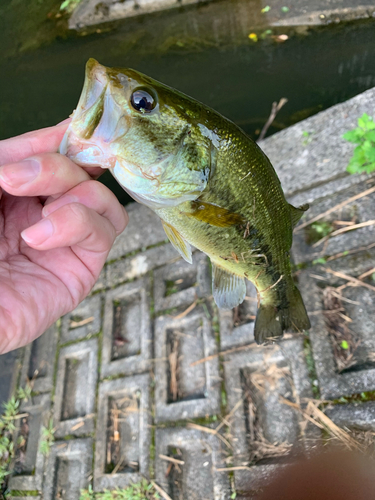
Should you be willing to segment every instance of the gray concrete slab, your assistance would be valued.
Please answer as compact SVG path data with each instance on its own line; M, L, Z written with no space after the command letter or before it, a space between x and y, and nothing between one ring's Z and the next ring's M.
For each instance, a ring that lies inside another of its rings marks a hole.
M55 437L60 438L69 435L80 436L89 434L94 431L95 405L95 400L96 386L98 375L98 339L92 339L80 342L61 349L59 354L53 422L55 430Z
M61 338L60 342L63 343L79 340L85 337L97 334L101 330L102 324L102 297L98 294L92 297L89 297L82 301L76 309L66 315L62 319Z
M47 392L51 390L53 386L54 362L55 359L59 332L56 324L54 324L41 336L32 343L26 346L22 366L20 384L24 387L28 380L33 380L33 390L37 392Z
M144 374L103 382L99 386L98 417L97 422L96 437L94 483L94 490L123 488L133 483L139 482L142 478L149 475L151 436L151 421L150 378L149 374ZM118 423L113 423L116 418Z
M147 277L111 290L106 295L104 314L103 340L101 374L103 378L120 374L126 375L144 372L151 368L152 348L152 328L150 312L150 281Z
M29 491L42 490L45 461L45 457L40 450L40 445L43 438L43 428L47 428L50 415L51 402L49 393L32 397L30 400L22 404L21 411L25 416L17 422L15 439L21 436L27 441L22 450L17 449L15 459L11 467L15 472L10 479L9 484L9 489L14 490Z
M226 472L221 471L225 466L225 455L222 450L222 443L217 436L196 430L178 427L171 429L157 429L155 437L155 449L156 453L155 470L156 480L173 500L182 498L192 500L228 500L230 493L229 478ZM178 468L174 467L167 473L170 463L166 460L160 459L160 455L176 458L184 462Z
M220 410L220 394L221 378L219 374L219 368L218 357L212 357L201 363L193 364L207 357L217 354L217 348L214 331L202 308L198 306L188 315L180 319L166 316L161 316L155 320L155 420L158 423L165 421L184 420L218 414Z
M309 332L320 390L322 398L334 399L344 396L362 392L375 390L375 365L372 359L375 348L373 333L374 318L373 313L374 293L364 287L349 287L341 291L344 298L353 302L343 302L345 306L346 317L354 316L349 326L352 333L352 342L358 346L354 350L352 362L347 369L340 370L334 350L340 347L329 334L327 323L327 317L324 317L323 292L328 286L334 287L348 283L326 271L326 267L317 265L303 271L299 276L300 288L309 312L312 326ZM329 269L335 272L342 272L357 277L374 266L375 253L373 249L361 254L349 255L331 262Z
M312 1L304 0L295 0L291 3L284 0L263 0L256 2L249 2L247 7L248 11L253 11L253 27L267 26L321 25L325 23L371 17L375 11L372 0L316 0ZM135 0L124 2L117 0L83 0L74 11L69 21L69 27L73 29L146 14L196 3L200 4L197 0L187 0L177 3L172 0ZM240 9L236 4L235 8ZM284 11L287 5L288 10Z
M368 401L370 402L345 404L339 404L327 410L326 413L338 426L357 431L375 431L375 401Z
M181 259L174 264L165 266L154 271L154 303L155 311L157 312L182 306L188 306L194 302L197 298L206 298L212 294L211 281L211 272L208 258L200 252L193 253L193 263L192 265Z
M80 500L80 489L87 489L89 478L92 468L92 450L93 442L91 438L87 438L65 441L56 441L53 445L47 461L43 492L43 500Z
M180 257L177 251L169 244L160 246L154 247L130 257L116 261L107 265L106 271L107 275L107 287L111 288L120 284L126 281L132 280L144 275L154 268L180 260ZM126 234L130 237L131 232Z
M375 89L371 89L345 102L332 107L290 127L258 143L272 162L279 177L285 193L289 197L297 193L348 175L346 169L353 152L353 145L342 138L343 134L357 126L357 119L364 113L370 114L375 107ZM304 133L308 134L307 138Z

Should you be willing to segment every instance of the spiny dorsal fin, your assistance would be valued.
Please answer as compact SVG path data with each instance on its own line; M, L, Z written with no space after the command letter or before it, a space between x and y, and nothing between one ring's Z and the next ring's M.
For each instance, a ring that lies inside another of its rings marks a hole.
M184 212L185 215L189 216L213 226L222 227L228 227L239 224L244 223L244 218L240 215L222 207L214 205L210 203L198 200L191 202L191 207L193 210L193 212Z
M192 264L192 253L190 245L181 235L176 229L164 221L162 220L163 227L168 238L173 246L188 263Z
M309 204L305 204L297 208L289 204L289 205L291 212L292 227L294 228L297 224L301 218L305 211L309 210Z
M214 300L219 308L224 309L231 309L242 303L246 295L246 287L244 278L232 273L212 262L212 288Z

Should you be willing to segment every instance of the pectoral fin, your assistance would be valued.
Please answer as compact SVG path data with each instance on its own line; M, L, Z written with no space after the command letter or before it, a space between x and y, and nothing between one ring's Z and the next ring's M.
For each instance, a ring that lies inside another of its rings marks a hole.
M192 264L192 253L190 245L181 235L176 229L164 221L162 220L163 227L168 238L173 246L188 263Z
M297 208L289 204L289 205L291 212L292 227L294 228L297 224L301 218L304 213L308 210L309 206L308 204L305 204Z
M213 226L222 227L229 227L235 225L240 224L245 222L244 218L240 215L236 213L230 211L222 207L217 206L203 201L196 200L191 203L192 212L184 212L185 215L189 216Z
M219 308L226 309L231 309L243 302L246 294L246 287L244 278L234 274L221 267L218 266L212 261L212 288L214 300Z

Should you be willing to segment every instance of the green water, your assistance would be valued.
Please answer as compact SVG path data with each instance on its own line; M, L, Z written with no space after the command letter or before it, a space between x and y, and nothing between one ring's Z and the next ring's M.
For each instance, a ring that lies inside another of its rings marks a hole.
M287 33L289 38L285 43L277 43L271 38L254 43L248 39L252 20L248 19L244 25L238 15L231 17L227 1L212 6L167 12L152 16L146 16L111 25L109 32L80 35L68 32L37 48L16 52L0 61L0 139L59 122L68 116L77 104L83 81L84 66L87 59L93 57L103 64L132 67L183 91L214 108L238 124L255 139L267 119L273 102L285 96L288 100L268 133L273 133L330 106L343 101L375 85L375 22L371 20L326 26L308 30L274 30L274 34ZM124 203L127 199L122 190L111 185ZM221 26L221 31L214 27Z

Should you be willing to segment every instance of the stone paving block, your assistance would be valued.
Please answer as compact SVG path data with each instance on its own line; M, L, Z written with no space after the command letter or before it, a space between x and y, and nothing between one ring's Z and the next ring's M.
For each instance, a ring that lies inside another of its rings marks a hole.
M225 467L224 454L221 449L222 443L216 436L196 430L184 428L171 428L167 429L157 429L155 436L155 473L156 481L173 500L228 500L230 496L230 490L228 474L217 470ZM163 455L182 460L184 464L171 468L171 462L159 458Z
M43 500L80 500L80 489L87 489L92 467L92 449L93 443L91 438L85 438L66 441L56 441L52 446L47 461L43 492Z
M24 350L21 348L14 351L11 351L5 354L0 355L0 415L3 410L3 403L7 402L15 390L19 372L21 367L21 362L23 358Z
M84 341L62 348L59 355L55 397L54 418L55 435L57 438L69 435L81 436L93 432L94 428L95 395L98 370L98 339L94 338L89 340Z
M375 401L368 401L370 402L346 404L338 404L331 408L328 408L325 412L329 418L331 418L336 425L358 431L375 431Z
M238 485L247 484L246 489L255 487L268 471L264 459L271 464L280 461L280 457L276 460L259 452L258 443L262 438L273 444L286 443L303 449L300 412L282 402L283 398L294 403L312 395L304 354L302 338L289 338L273 346L261 347L254 346L246 350L224 356L225 379L228 402L228 413L232 412L231 428L234 466L250 465L250 470L235 470L236 489L243 489Z
M211 323L207 318L202 308L195 308L192 313L182 319L175 319L171 317L162 316L157 319L155 325L155 356L156 360L155 373L155 386L156 422L169 421L194 418L217 414L220 410L220 389L221 379L219 375L219 368L218 357L214 357L204 362L194 365L192 363L217 353L217 347Z
M44 470L45 458L39 450L42 435L43 427L47 427L50 414L50 394L41 394L43 395L34 396L29 400L21 405L20 413L28 414L17 422L15 440L22 436L25 440L24 446L16 451L16 458L11 468L15 471L9 482L9 489L26 491L42 489L43 475Z
M200 252L193 253L193 263L192 265L181 259L176 263L157 269L154 274L154 304L156 312L181 306L187 306L191 304L198 298L205 298L211 295L211 276L208 257Z
M53 386L53 378L55 358L58 336L58 330L56 324L54 324L41 336L25 347L25 351L21 373L21 385L24 386L28 379L33 379L33 390L36 392L46 392L51 390Z
M157 267L180 260L180 257L177 251L173 248L171 244L167 244L161 246L155 247L133 256L112 263L107 265L107 286L111 288L119 284L142 276L151 270Z
M355 287L347 287L341 290L344 301L342 301L343 314L352 319L349 324L351 343L357 346L353 351L353 356L349 365L339 364L340 348L340 338L329 334L329 327L340 334L339 327L327 323L329 316L332 312L324 314L323 294L330 287L336 288L349 282L339 278L326 270L327 268L335 272L340 272L356 277L374 267L375 248L368 251L346 256L328 263L324 266L314 266L303 271L299 277L300 288L308 310L312 326L309 332L321 395L325 399L333 399L357 393L375 390L375 352L374 325L375 321L374 300L374 291L361 286ZM368 285L372 280L367 280Z
M375 89L372 88L342 103L336 105L271 136L265 140L260 142L260 146L271 161L279 177L286 195L291 196L295 193L306 190L344 176L350 175L345 171L354 150L353 145L341 137L346 132L357 127L357 120L363 113L367 113L375 107ZM306 139L304 133L310 134Z
M92 297L87 298L80 303L77 308L62 318L62 325L60 343L64 343L82 339L87 336L97 334L101 329L101 295L95 295Z
M91 294L98 291L98 290L102 290L106 288L106 267L104 267L101 271L97 281L91 291Z
M240 470L236 471L235 480L235 485L238 495L235 500L250 499L255 500L258 496L257 494L261 492L265 485L271 481L275 476L286 465L280 464L266 464L264 465L258 465L252 468L251 474L246 470Z
M299 231L297 229L294 235L294 242L292 253L295 263L310 262L325 255L334 255L341 252L349 251L362 246L367 246L375 242L375 225L371 225L331 237L326 243L322 243L316 247L312 245L323 236L313 229L314 226L309 226ZM328 215L319 221L319 224L326 224L328 229L337 230L345 226L335 224L334 221L345 221L359 223L363 223L374 219L375 197L375 192L359 199ZM317 215L322 213L352 197L357 195L371 188L374 184L373 180L372 182L361 182L339 192L327 196L313 203L306 215L306 220L311 219Z
M107 261L116 260L132 252L143 249L167 240L167 237L162 226L160 219L152 210L145 206L137 203L129 203L126 207L129 217L129 223L125 230L117 237L113 246L108 256Z
M7 500L41 500L41 498L39 495L35 496L14 496L10 495L12 496L7 497Z
M132 374L146 371L151 367L152 349L152 331L150 315L150 283L148 278L144 278L111 290L106 294L103 335L102 364L101 377L106 377L121 374Z
M231 310L225 310L219 309L220 331L220 341L222 350L228 349L239 346L248 344L254 342L254 328L255 318L257 311L257 294L255 286L246 279L246 297L243 303Z
M94 487L96 491L105 489L124 488L130 484L138 482L143 476L149 476L149 468L151 437L151 427L150 374L144 374L131 377L121 378L115 380L102 382L99 387L98 418L97 422L94 481Z

